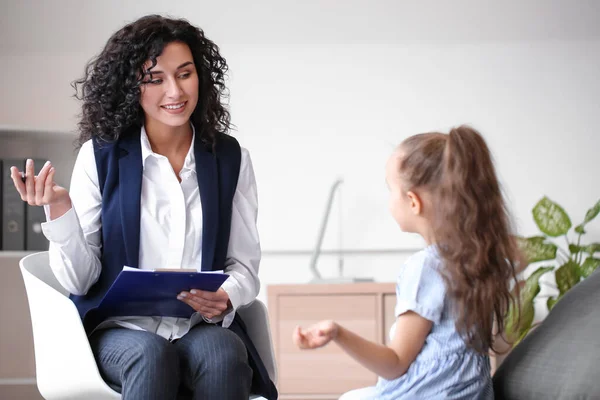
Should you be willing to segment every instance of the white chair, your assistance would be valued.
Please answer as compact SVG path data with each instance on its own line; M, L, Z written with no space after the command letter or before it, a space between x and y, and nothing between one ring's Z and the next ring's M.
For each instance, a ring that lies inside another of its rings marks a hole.
M120 394L112 390L103 380L99 372L78 312L74 304L69 298L69 294L57 281L49 265L48 252L40 252L25 257L19 262L26 289L32 322L38 392L47 400L100 400L121 399ZM267 310L264 304L258 300L238 311L247 325L249 335L253 341L264 363L272 381L276 383L276 370ZM250 399L258 400L264 398L251 395Z

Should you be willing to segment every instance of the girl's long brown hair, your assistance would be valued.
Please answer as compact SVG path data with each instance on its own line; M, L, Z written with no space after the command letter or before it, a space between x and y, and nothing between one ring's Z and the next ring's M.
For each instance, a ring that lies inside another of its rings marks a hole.
M493 340L495 319L498 332L503 332L505 318L513 298L511 291L511 280L517 281L513 262L519 259L519 250L511 234L510 218L498 181L490 152L482 136L475 130L466 125L451 130L449 134L434 132L415 135L405 140L400 146L402 157L398 163L405 190L423 189L432 194L432 221L434 238L441 256L445 263L442 273L448 294L451 298L456 318L456 327L468 346L480 352L487 352L490 348L495 350Z

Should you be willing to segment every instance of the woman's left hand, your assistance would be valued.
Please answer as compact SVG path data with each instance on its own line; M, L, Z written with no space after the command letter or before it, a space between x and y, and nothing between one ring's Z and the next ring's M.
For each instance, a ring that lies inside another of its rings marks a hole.
M188 292L183 290L176 298L191 306L196 311L205 317L211 319L221 315L232 306L228 295L223 289L219 289L215 292L205 291L193 289Z

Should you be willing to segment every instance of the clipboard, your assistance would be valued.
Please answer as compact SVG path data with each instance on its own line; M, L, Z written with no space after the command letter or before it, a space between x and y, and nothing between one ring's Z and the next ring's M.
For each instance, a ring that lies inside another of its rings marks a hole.
M155 316L189 318L196 312L193 308L176 298L180 292L195 289L216 292L229 276L221 271L204 271L200 272L192 270L165 269L155 270L143 270L135 268L124 267L99 304L97 311L106 318L124 316Z

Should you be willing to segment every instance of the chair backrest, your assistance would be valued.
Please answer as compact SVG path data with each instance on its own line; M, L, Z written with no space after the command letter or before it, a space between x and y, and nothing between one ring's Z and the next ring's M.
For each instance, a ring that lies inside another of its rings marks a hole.
M258 352L273 383L277 384L277 373L272 339L267 308L264 303L257 299L249 305L238 310L238 312L244 321L250 337Z
M67 297L69 296L69 292L59 283L50 267L49 262L48 252L40 252L25 257L21 261L21 266L26 272L35 277L56 291Z

